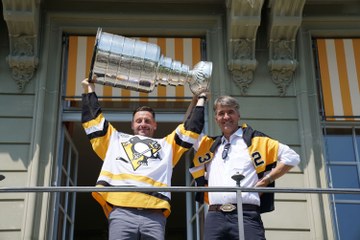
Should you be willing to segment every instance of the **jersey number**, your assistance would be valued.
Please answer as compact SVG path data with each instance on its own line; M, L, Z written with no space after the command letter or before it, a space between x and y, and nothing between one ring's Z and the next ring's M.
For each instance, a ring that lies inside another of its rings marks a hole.
M201 157L201 155L198 159L199 163L203 163L208 161L208 159L209 161L211 157L209 153L206 153L205 157Z
M259 152L254 152L252 155L253 161L255 165L255 166L259 166L263 164L264 164L264 160L262 160L261 155Z

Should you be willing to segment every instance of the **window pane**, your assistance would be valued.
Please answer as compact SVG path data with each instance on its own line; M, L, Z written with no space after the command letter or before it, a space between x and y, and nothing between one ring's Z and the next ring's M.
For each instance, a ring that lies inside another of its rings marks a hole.
M67 173L64 168L63 170L62 168L61 174L62 172L61 178L61 182L60 186L65 186L69 185L67 184L68 178Z
M66 195L66 193L64 192L60 192L60 196L59 203L62 207L65 207Z
M356 166L331 166L330 168L332 179L334 189L335 188L358 188L360 187L357 168ZM335 197L336 200L360 200L360 194L336 194Z
M71 169L69 170L70 172L70 177L72 181L73 179L74 183L76 179L75 179L77 168L76 163L77 165L77 155L75 151L73 150L72 149L71 156Z
M356 135L356 140L357 150L358 152L357 153L359 156L360 152L360 129L356 129L355 131Z
M354 162L355 160L354 147L352 139L351 131L349 131L348 135L343 135L347 133L335 133L337 134L332 133L331 135L325 135L325 139L327 159L328 162L338 161L339 162Z
M67 219L66 223L66 227L65 234L66 238L64 239L72 239L71 234L72 234L71 229L71 222Z
M68 193L69 203L67 212L69 216L72 216L73 208L75 207L74 205L76 204L73 204L73 200L75 203L74 199L75 201L75 196L76 196L74 192L70 192Z
M69 156L70 146L67 139L64 139L63 157L63 160L62 165L64 169L67 169L68 164L68 160Z
M360 231L358 218L360 213L360 205L358 204L336 204L336 209L338 221L339 232L341 237L340 239L347 240L351 240L360 239Z
M57 238L58 239L62 239L63 232L63 228L64 214L62 211L59 211L58 220Z

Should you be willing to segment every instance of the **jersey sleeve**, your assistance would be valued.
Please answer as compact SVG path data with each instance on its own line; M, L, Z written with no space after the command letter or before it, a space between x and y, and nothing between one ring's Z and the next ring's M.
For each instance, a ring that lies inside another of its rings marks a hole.
M191 114L184 123L179 125L173 133L167 137L167 141L172 141L173 151L173 165L175 165L184 153L190 149L197 140L199 136L203 129L204 123L204 106L197 106L192 110Z
M103 160L104 160L108 148L110 143L110 138L115 130L111 124L107 121L103 115L96 93L92 93L84 94L82 96L82 125L95 153Z

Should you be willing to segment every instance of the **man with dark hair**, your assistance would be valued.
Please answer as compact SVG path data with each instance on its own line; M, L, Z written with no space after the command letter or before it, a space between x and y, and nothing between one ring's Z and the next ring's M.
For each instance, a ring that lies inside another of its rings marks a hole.
M118 132L103 116L95 91L95 85L86 79L82 83L84 90L82 98L83 105L82 110L82 124L91 144L93 149L103 162L102 168L96 186L122 186L155 187L170 187L173 168L185 152L190 149L199 136L204 126L204 102L206 98L206 93L199 94L197 102L190 115L184 123L179 125L172 133L160 139L153 138L157 125L154 112L150 107L144 106L139 108L134 111L131 125L134 135ZM101 205L109 221L109 239L151 239L158 240L164 239L166 218L170 213L170 192L96 192L92 195Z
M282 176L299 163L300 157L294 150L245 124L239 127L240 114L238 100L230 96L221 96L215 100L214 105L215 120L222 132L222 136L210 137L205 135L200 137L200 141L194 144L195 154L193 162L194 166L190 171L195 179L198 186L205 185L212 187L236 187L236 183L231 177L240 174L246 177L241 182L241 187L259 187L274 186L274 181ZM204 197L200 192L197 196L197 200L201 202L205 200L209 205L205 221L205 240L215 240L239 239L239 235L236 192L210 192ZM265 240L265 232L260 213L274 210L274 193L242 192L244 234L246 240Z

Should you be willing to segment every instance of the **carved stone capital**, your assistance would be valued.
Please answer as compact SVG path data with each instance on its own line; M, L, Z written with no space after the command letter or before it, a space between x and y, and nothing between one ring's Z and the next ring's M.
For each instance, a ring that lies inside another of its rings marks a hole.
M253 80L254 71L255 71L257 64L256 60L250 60L247 59L243 60L234 60L230 61L229 60L228 67L231 72L232 76L231 76L236 85L240 87L240 91L241 95L246 95L248 89Z
M11 70L12 76L18 86L19 91L23 91L26 85L33 77L38 66L38 50L39 8L41 0L2 0L4 20L6 21L8 29L10 46L10 52L7 58L7 62Z
M279 90L279 92L280 96L284 96L286 93L286 91L293 78L294 71L296 70L298 63L296 60L273 60L269 61L268 66L272 75L272 80L275 84Z
M16 83L18 87L19 91L23 91L23 90L25 86L32 78L37 67L38 63L38 58L33 56L7 56L7 61L12 72L12 76Z

